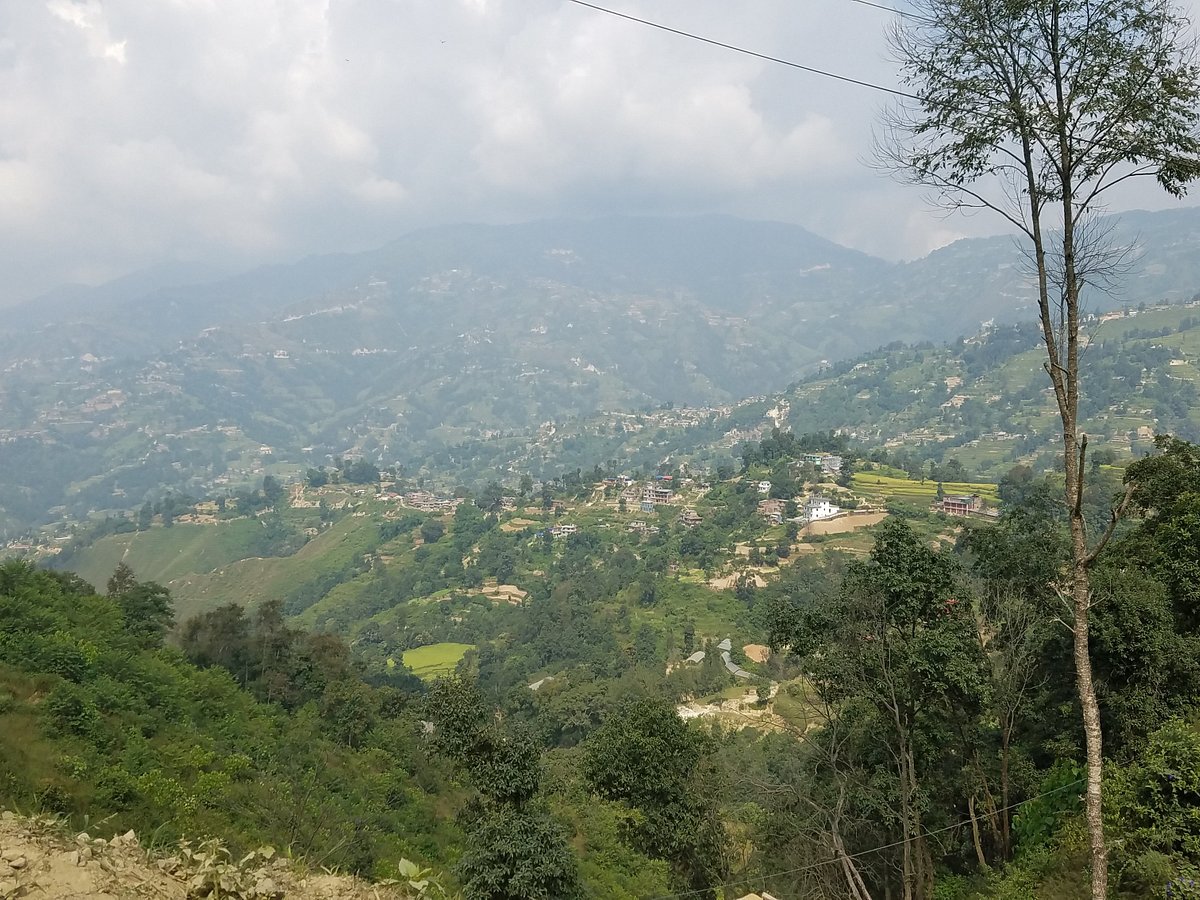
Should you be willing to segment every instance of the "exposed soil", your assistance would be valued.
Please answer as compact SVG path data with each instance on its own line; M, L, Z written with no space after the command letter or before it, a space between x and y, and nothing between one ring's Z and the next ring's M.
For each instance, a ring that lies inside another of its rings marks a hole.
M707 704L696 701L680 704L677 708L677 713L683 720L696 719L715 719L725 726L738 730L749 727L774 731L788 730L788 723L774 713L770 703L763 705L759 704L756 691L748 690L745 694L737 698L727 699ZM774 697L778 690L778 684L772 683L770 689L770 698Z
M214 895L207 889L208 878L182 852L174 856L152 855L142 848L133 831L104 840L85 833L69 835L62 823L50 818L25 818L6 810L0 813L0 900L32 898L39 900L126 900L130 898L173 900L200 900ZM407 895L390 886L372 885L353 877L324 873L305 873L290 860L280 858L244 867L234 876L240 885L236 892L221 891L220 896L235 900L400 900Z
M818 521L811 523L804 528L805 533L817 535L826 535L846 533L877 524L887 517L887 512L873 512L864 514L851 514L831 519Z
M709 586L719 590L729 590L735 587L739 578L742 577L743 572L734 572L727 575L715 577L708 581ZM757 573L746 573L751 575L755 586L761 588L766 586L768 582L763 576Z
M765 663L769 658L771 654L770 648L766 645L754 644L747 644L742 648L747 658L757 663Z

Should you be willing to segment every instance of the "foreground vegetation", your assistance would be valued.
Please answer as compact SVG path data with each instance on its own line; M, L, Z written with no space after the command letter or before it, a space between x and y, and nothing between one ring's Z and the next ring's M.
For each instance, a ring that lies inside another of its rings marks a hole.
M738 896L758 888L782 897L877 898L898 892L906 853L931 898L1086 897L1086 839L1080 811L1081 745L1070 673L1069 635L1058 621L1056 584L1065 554L1054 482L1017 468L995 489L1002 516L957 528L921 501L848 544L803 541L757 515L759 477L804 481L800 442L778 441L747 453L746 474L713 484L695 499L703 521L693 529L673 524L673 512L625 514L578 499L603 497L604 482L559 486L553 499L580 531L554 538L550 512L527 510L507 516L464 502L453 515L380 521L347 515L335 521L387 552L354 563L325 595L261 596L251 608L218 604L174 625L170 593L119 565L101 594L76 576L7 562L0 574L0 803L132 826L158 843L217 834L240 849L268 843L321 865L388 878L403 857L440 870L447 888L470 898ZM1186 896L1200 860L1194 809L1200 798L1200 629L1191 607L1199 585L1200 449L1164 440L1159 453L1126 469L1141 519L1122 526L1111 561L1098 569L1093 651L1112 762L1106 790L1115 898ZM728 673L715 644L726 636L749 680ZM521 586L521 602L500 602L484 591L494 582ZM1121 473L1113 469L1087 510L1098 516ZM657 524L657 533L611 527L637 514ZM778 651L759 663L741 651L767 642Z

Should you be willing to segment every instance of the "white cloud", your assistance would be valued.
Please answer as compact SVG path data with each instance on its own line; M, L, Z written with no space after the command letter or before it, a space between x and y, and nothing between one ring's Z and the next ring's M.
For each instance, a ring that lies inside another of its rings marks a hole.
M111 276L171 256L246 263L376 245L412 228L449 221L510 219L586 213L722 211L796 221L838 240L886 255L912 255L953 237L997 227L978 220L943 220L927 212L919 193L890 183L863 166L879 94L698 43L558 0L158 0L48 0L0 5L0 36L0 63L0 264L10 276L1 303L67 279ZM884 84L894 80L882 52L886 14L847 1L810 4L763 0L751 9L711 0L624 0L614 7L728 42Z

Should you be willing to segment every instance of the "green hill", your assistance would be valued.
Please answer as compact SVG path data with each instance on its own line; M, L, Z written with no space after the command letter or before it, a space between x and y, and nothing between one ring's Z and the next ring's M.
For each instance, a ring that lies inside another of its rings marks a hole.
M769 392L888 341L940 342L975 333L981 321L1014 322L1031 317L1028 286L1016 273L1012 242L1004 238L963 241L907 265L890 265L788 225L713 217L693 219L621 219L439 229L416 233L370 253L310 259L211 283L138 291L137 282L55 304L52 324L35 305L0 322L0 463L10 475L0 487L0 528L19 531L35 523L129 508L173 490L198 496L261 479L264 474L290 475L345 454L484 479L540 436L540 427L670 404L714 407ZM1115 239L1136 241L1145 251L1116 294L1129 304L1187 300L1200 284L1200 212L1129 214L1116 226ZM918 390L903 379L922 373L895 371L894 392ZM535 455L528 465L538 473L558 463ZM1097 310L1113 305L1110 296L1092 297ZM858 404L876 414L880 402Z

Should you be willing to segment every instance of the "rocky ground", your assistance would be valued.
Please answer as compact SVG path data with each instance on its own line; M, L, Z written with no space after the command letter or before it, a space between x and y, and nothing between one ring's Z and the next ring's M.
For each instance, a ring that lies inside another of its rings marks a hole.
M179 846L171 855L149 854L132 831L106 839L83 833L71 834L62 822L51 818L28 818L4 810L0 815L0 900L27 898L44 900L125 900L129 898L162 898L166 900L285 900L397 900L409 896L395 887L373 885L345 875L306 872L294 862L264 851L236 860L216 842Z

